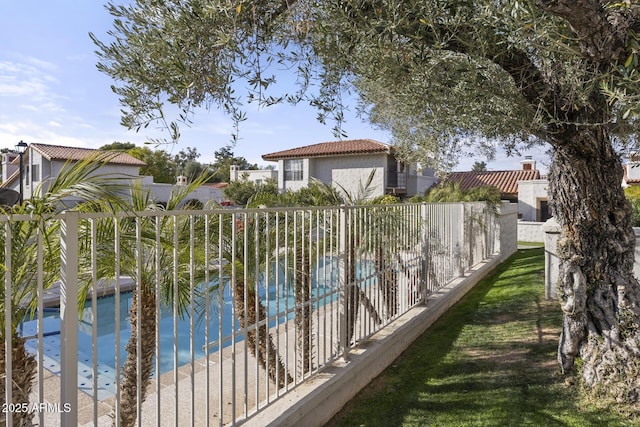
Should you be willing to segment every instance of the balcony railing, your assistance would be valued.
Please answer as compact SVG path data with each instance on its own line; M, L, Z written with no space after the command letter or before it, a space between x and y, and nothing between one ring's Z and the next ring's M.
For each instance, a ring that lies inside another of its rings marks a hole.
M399 189L406 190L407 184L407 176L406 172L387 172L387 189L394 189L398 190Z
M142 425L233 425L259 411L348 354L351 348L422 302L427 296L498 250L495 217L483 203L454 203L320 208L146 212L114 214L66 212L48 219L25 216L1 217L5 285L3 327L5 342L3 354L15 354L2 367L5 409L2 422L11 426L20 411L29 413L39 425L97 425L126 424L127 417L140 420ZM23 366L31 366L35 375L29 401L20 401L14 384L24 379ZM24 342L25 353L36 358L32 365L15 358Z

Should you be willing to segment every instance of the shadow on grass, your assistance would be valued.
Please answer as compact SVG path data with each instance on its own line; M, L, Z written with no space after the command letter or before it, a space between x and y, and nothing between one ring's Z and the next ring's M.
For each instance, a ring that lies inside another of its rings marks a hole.
M399 358L342 410L328 425L335 426L481 426L557 425L561 426L608 425L632 425L607 410L586 407L578 401L576 389L565 384L556 364L556 351L561 321L558 302L544 300L544 253L542 248L520 250L481 282L443 316Z

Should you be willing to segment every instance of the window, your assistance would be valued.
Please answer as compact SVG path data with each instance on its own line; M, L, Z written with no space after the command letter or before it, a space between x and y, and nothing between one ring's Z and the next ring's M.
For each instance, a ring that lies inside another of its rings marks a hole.
M28 186L30 185L30 164L29 166L28 164L24 166L25 170L24 171L24 175L25 185Z
M40 169L38 164L34 164L33 166L32 164L32 172L31 179L33 183L40 181Z
M284 181L301 181L303 178L303 159L296 159L294 160L284 160Z

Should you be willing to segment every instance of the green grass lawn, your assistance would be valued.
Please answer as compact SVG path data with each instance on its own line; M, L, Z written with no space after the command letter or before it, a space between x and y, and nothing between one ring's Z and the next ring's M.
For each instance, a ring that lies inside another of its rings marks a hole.
M477 286L424 334L396 361L371 383L330 422L329 426L604 426L621 426L640 425L626 419L613 410L588 404L573 385L560 375L556 355L561 319L558 302L544 300L544 253L542 248L520 250Z

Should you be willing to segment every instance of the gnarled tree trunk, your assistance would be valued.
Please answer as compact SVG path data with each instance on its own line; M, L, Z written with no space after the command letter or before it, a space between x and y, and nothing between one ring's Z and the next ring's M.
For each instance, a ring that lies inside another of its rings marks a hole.
M635 238L630 219L630 206L621 187L623 173L619 156L613 150L609 136L604 127L585 127L565 134L561 144L556 145L549 181L552 210L563 231L557 247L560 260L559 295L564 316L558 356L562 369L565 373L572 371L576 358L582 359L582 375L587 386L602 386L618 400L638 401L640 389L639 349L640 335L640 287L632 273L633 269Z

